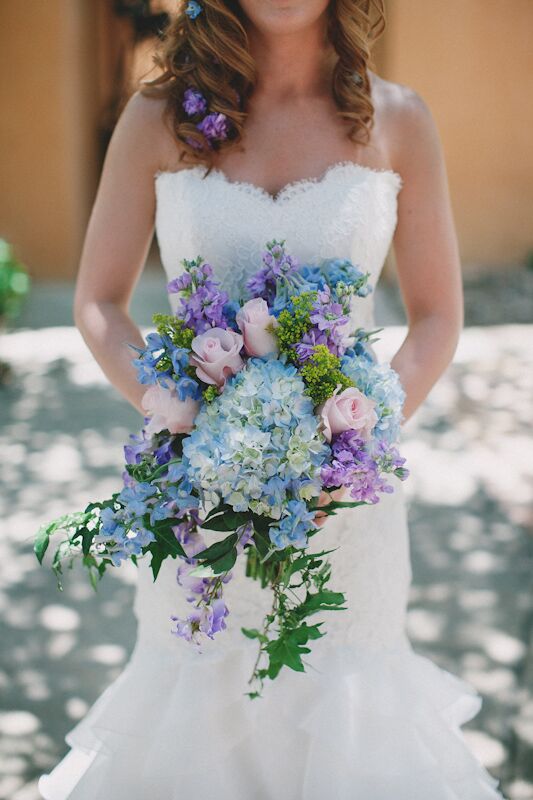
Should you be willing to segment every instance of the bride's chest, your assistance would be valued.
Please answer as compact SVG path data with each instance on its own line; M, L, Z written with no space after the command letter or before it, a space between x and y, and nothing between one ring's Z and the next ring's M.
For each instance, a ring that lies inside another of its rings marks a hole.
M400 187L400 176L391 171L375 171L345 162L332 167L319 179L297 181L287 185L274 197L263 189L250 183L229 181L222 172L214 171L203 179L203 167L156 173L156 232L165 269L170 277L181 272L181 259L201 256L209 262L232 295L238 295L246 277L259 268L266 243L272 239L285 240L286 251L304 263L330 257L349 258L363 269L373 273L380 268L389 246L396 222L397 194Z

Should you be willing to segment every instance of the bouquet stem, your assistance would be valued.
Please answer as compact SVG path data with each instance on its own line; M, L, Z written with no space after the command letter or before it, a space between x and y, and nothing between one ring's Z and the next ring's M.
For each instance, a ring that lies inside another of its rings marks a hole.
M280 573L281 562L277 561L261 561L261 555L255 547L249 547L247 551L246 576L260 581L262 589L269 584L273 584L279 577Z

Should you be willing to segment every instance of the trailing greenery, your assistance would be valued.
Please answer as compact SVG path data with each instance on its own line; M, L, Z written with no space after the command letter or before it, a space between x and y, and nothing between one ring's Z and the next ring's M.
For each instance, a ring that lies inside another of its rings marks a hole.
M308 618L320 612L334 610L345 610L345 595L341 592L334 592L326 587L331 575L331 568L325 557L330 551L306 554L292 548L286 548L282 559L277 552L270 560L262 559L257 546L248 549L247 575L260 580L263 587L269 582L272 590L272 608L265 618L262 630L241 628L244 635L259 642L259 651L249 682L251 689L247 694L251 699L260 698L265 679L274 679L284 666L299 672L305 672L304 658L310 651L307 643L325 635L320 629L323 622L308 624Z

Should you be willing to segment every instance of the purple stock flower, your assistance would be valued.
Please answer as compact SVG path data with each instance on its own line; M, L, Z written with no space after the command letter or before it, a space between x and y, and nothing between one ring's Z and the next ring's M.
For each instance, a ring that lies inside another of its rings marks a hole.
M329 287L317 292L317 298L310 316L311 322L322 331L329 331L345 325L349 322L349 316L345 315L342 305L332 299Z
M332 461L321 468L321 476L324 486L330 488L344 486L350 488L350 497L357 501L374 504L379 501L378 492L391 493L393 489L380 474L383 468L379 459L368 452L367 443L357 435L356 431L350 430L337 435L332 442Z
M206 285L202 285L188 297L182 298L178 314L183 320L185 325L193 329L197 335L204 332L212 327L227 328L227 322L224 315L224 308L229 299L227 293ZM214 282L209 282L214 286Z
M189 272L185 271L178 276L167 283L167 289L168 293L177 293L183 291L187 289L191 286L192 281L192 277Z
M343 306L332 299L330 289L326 285L325 289L317 291L317 296L310 314L310 320L313 325L303 336L301 341L294 347L301 363L313 356L315 345L325 345L335 356L342 356L346 349L347 342L343 329L349 323L349 316L344 313Z
M280 242L273 240L267 244L267 250L263 252L262 259L264 266L247 280L246 287L252 298L263 297L271 307L275 299L277 282L293 274L300 265L296 259L285 253L284 240Z

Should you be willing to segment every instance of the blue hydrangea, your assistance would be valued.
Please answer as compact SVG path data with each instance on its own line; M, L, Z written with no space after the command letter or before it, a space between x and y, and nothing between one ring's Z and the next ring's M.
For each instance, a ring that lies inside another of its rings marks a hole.
M290 500L285 507L283 515L278 523L270 527L269 534L272 544L278 549L283 549L290 546L298 548L303 548L307 546L308 542L308 532L312 529L316 527L314 520L315 512L309 511L306 504L299 500Z
M237 511L248 511L279 519L288 500L303 496L316 496L320 493L319 469L330 451L320 434L311 399L304 392L305 386L295 367L277 359L252 358L238 374L228 381L223 393L211 403L203 407L196 419L196 427L183 443L183 452L190 481L206 500L217 504L221 499Z
M389 443L395 442L399 438L401 422L403 418L402 411L405 395L397 373L387 364L368 359L368 351L361 357L352 350L346 352L341 361L342 372L350 378L358 389L376 402L376 412L378 416L378 422L374 430L374 436Z

